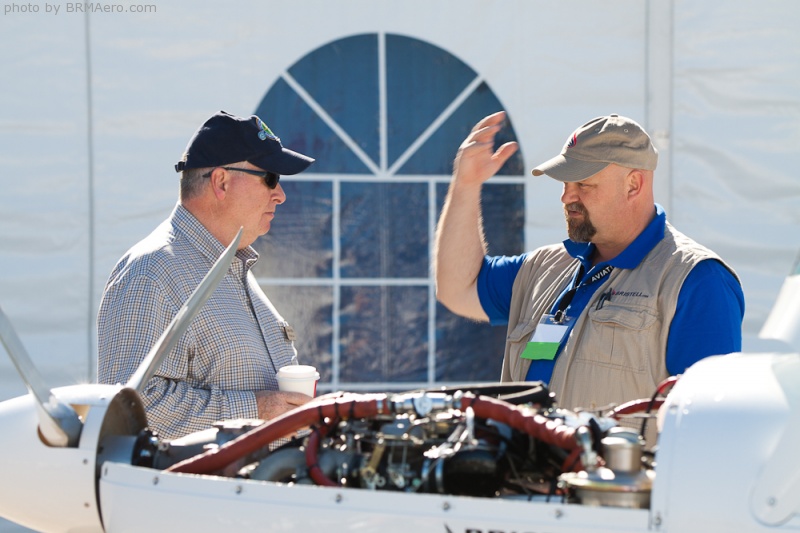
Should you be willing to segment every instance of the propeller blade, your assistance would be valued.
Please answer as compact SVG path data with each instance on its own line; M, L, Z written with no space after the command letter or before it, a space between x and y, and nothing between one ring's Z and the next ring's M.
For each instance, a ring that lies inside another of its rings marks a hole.
M39 408L40 428L43 437L51 446L64 447L77 447L82 428L82 423L78 415L72 407L60 401L45 384L7 316L0 307L0 339L31 394L34 396Z
M163 360L172 350L188 328L191 322L225 276L236 252L243 231L241 227L236 236L178 312L169 325L126 384L127 387L134 389L141 394L146 384L153 376Z

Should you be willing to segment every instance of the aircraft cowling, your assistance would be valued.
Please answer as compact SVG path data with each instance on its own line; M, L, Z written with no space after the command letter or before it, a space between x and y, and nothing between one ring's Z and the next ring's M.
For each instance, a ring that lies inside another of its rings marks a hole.
M0 419L2 426L0 433L0 471L4 480L0 485L0 515L29 528L45 532L103 532L103 526L99 511L96 488L98 444L103 437L115 434L135 434L147 424L144 410L138 397L133 391L119 386L90 384L71 386L53 389L54 395L74 408L84 422L78 447L50 447L40 438L38 406L32 394L0 402Z

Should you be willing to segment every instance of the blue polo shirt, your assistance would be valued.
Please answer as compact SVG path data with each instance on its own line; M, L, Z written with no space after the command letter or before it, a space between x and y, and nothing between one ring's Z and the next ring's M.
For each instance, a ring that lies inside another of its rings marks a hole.
M741 351L742 335L741 326L745 309L744 297L740 283L726 267L716 260L704 260L694 267L686 278L680 292L674 317L670 325L666 353L666 364L668 372L673 375L682 373L695 362L707 356ZM565 311L568 316L579 317L594 293L607 282L609 275L594 283L589 282L590 278L610 265L614 268L635 269L657 243L663 239L666 225L666 216L662 207L655 203L656 217L624 251L610 261L592 266L590 259L595 246L590 243L579 243L569 240L563 241L566 251L581 262L583 276L574 276L570 284L553 304L551 312L555 311L562 296L569 290L577 286L575 293ZM528 253L517 256L486 256L477 280L478 294L483 308L493 325L503 325L508 323L512 289L515 278ZM540 380L548 384L556 361L532 360L526 379L530 381Z

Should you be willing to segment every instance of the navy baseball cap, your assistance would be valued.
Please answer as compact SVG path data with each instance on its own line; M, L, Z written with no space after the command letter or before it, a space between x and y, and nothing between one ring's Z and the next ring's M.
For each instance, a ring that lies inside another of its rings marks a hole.
M174 166L177 172L193 168L218 167L242 161L246 161L264 170L284 175L293 175L301 172L314 162L314 159L283 147L280 140L259 117L254 115L248 118L240 117L221 111L208 119L195 133L187 145L183 158Z

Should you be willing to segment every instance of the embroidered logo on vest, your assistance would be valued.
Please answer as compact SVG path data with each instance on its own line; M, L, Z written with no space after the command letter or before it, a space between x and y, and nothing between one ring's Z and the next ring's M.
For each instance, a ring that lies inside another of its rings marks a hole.
M638 298L649 298L650 296L649 294L639 291L620 291L612 290L610 295L614 296Z

